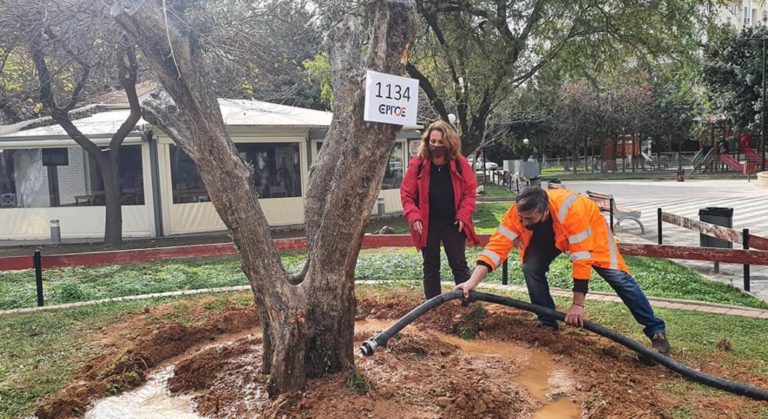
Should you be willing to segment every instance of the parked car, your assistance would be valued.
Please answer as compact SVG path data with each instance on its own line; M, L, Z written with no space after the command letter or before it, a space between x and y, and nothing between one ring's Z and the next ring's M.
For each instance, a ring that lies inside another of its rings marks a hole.
M468 161L477 172L483 170L483 166L487 170L492 170L494 171L498 169L498 164L494 162L489 161L485 162L483 158L479 158L477 162L473 162L473 159L468 159Z

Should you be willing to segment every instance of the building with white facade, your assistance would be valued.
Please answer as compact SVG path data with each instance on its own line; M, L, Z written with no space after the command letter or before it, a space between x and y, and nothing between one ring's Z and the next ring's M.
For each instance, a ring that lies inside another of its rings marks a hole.
M740 30L746 27L758 26L762 24L766 24L768 17L766 13L766 6L765 1L746 0L736 1L732 0L719 7L717 17L718 23L726 24L730 24Z
M0 135L0 240L44 239L49 237L49 220L60 220L62 238L104 238L105 215L103 183L94 159L79 146L57 124ZM254 186L260 198L259 202L270 225L295 225L304 223L304 198L311 162L317 157L332 117L332 113L256 101L219 99L222 115L229 134L241 156L252 165ZM225 230L224 225L210 202L196 167L190 158L159 130L141 120L124 141L120 155L119 174L123 208L123 232L126 237L148 237ZM420 137L416 126L402 130L392 151L380 194L388 214L400 212L399 186L409 157L415 152ZM128 115L128 109L112 109L75 121L75 125L99 146L107 148L111 137Z

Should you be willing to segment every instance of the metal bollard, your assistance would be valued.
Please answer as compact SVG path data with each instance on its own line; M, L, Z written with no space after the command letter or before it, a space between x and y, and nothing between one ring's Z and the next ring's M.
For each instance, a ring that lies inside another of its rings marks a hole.
M377 215L380 219L384 216L385 212L385 203L384 198L378 198L377 201Z
M60 222L58 219L51 219L50 222L50 230L51 242L54 243L61 243L61 239Z
M51 220L51 243L61 243L61 225L59 224L59 220Z
M42 265L42 258L40 250L35 250L33 256L33 262L35 270L36 283L37 305L38 307L42 307L44 304L43 288Z

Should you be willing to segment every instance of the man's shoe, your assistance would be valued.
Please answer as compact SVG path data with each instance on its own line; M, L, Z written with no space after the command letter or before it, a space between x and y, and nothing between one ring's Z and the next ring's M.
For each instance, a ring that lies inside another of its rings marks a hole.
M551 323L539 322L537 327L540 328L546 328L552 330L550 331L557 332L559 329L559 325L556 323Z
M671 348L666 336L665 333L655 333L651 339L653 348L661 354L666 355L670 352Z

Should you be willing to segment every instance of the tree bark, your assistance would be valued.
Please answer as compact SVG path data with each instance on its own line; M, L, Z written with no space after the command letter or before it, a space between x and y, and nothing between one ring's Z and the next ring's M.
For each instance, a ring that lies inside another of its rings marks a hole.
M250 170L237 153L225 129L218 103L211 88L199 41L183 10L176 9L164 14L162 0L148 0L142 3L117 4L112 11L117 22L137 39L151 67L168 93L143 102L145 118L165 132L196 163L212 203L230 232L242 258L242 269L249 279L263 323L265 353L261 371L270 374L269 394L303 390L308 378L352 368L355 307L354 271L365 227L379 192L391 147L401 126L364 122L364 68L386 73L403 74L409 45L415 36L416 16L413 1L393 0L369 2L368 19L371 23L365 60L362 56L364 34L359 23L350 18L334 27L329 36L329 49L333 75L335 113L320 154L311 169L305 201L305 215L310 246L305 277L295 280L287 274L273 245L267 223L252 186Z
M78 145L95 158L103 180L105 196L105 230L104 243L109 246L119 245L122 241L122 211L118 172L118 159L121 145L125 138L135 127L141 115L136 90L138 68L133 47L126 47L119 50L116 56L119 65L118 78L126 94L130 108L129 115L112 137L109 151L105 153L75 126L70 118L69 110L77 101L77 92L81 91L87 79L87 68L83 69L85 73L76 86L69 105L63 108L57 105L53 91L53 78L47 66L42 34L36 33L29 39L30 55L37 71L40 85L40 100L53 118Z

